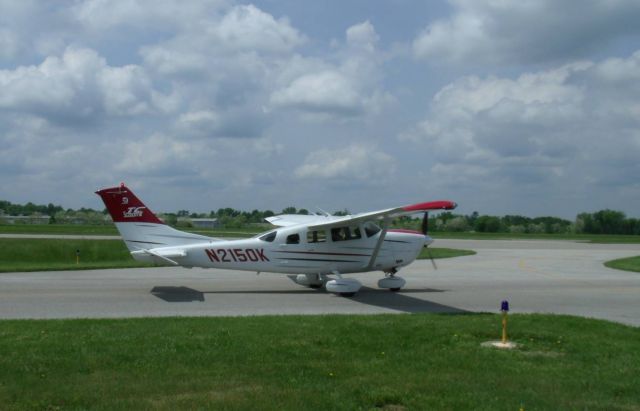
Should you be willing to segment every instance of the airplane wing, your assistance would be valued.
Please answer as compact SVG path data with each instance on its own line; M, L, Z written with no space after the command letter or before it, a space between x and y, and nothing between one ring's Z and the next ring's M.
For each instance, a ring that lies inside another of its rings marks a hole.
M312 215L290 214L284 214L265 218L265 220L272 224L276 226L288 226L304 224L319 224L328 222L336 219L341 217L318 215Z
M368 220L390 219L406 215L414 214L420 212L424 212L438 210L454 210L457 206L456 202L446 201L432 201L394 208L357 214L349 216L337 217L327 221L310 222L309 229L314 230L326 228L330 228L343 225L346 223L355 223ZM317 217L326 218L322 216L315 216Z

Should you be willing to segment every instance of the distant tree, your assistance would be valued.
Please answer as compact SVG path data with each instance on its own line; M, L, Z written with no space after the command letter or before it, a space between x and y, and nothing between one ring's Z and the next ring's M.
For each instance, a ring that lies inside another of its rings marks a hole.
M499 232L501 226L499 218L494 216L488 216L484 215L478 217L475 223L474 227L475 231L480 232Z
M475 222L479 216L479 214L477 211L473 211L471 215L466 216L467 222L470 227L473 227L475 224Z
M303 208L298 210L297 214L305 215L309 215L309 211L306 209Z
M281 214L296 214L297 212L297 211L296 207L289 206L291 207L287 207L282 210Z
M467 223L467 219L462 216L457 216L447 221L444 225L444 230L451 232L459 232L468 231L470 227Z
M631 219L627 219L625 213L620 211L606 209L593 213L582 213L578 214L575 225L578 232L593 234L623 234L636 232L635 222Z
M607 209L599 211L594 214L594 220L598 222L600 226L600 230L602 234L619 234L623 232L624 222L626 218L625 213L617 211Z

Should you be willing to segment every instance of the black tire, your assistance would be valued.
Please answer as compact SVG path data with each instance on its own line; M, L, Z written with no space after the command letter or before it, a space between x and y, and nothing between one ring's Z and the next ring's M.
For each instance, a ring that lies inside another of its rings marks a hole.
M323 285L321 284L312 284L308 286L313 289L318 289L322 288Z
M392 292L396 292L400 291L401 288L399 287L397 288L390 288L389 290Z
M344 293L340 293L340 296L345 297L351 297L355 296L356 293L354 292L348 292Z

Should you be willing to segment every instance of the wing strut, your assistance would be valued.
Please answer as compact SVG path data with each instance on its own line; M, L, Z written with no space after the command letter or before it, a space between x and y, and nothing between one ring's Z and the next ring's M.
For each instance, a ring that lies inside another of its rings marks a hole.
M368 270L373 270L374 265L387 233L388 228L390 221L390 217L385 217L383 220L383 225L382 230L371 257L369 263L366 268Z

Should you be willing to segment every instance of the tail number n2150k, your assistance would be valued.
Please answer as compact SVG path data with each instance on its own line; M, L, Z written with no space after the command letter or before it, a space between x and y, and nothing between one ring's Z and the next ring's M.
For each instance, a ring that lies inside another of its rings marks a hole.
M261 261L270 261L265 255L263 249L244 249L237 248L233 249L204 249L209 259L213 262L243 262L250 261L254 262Z

